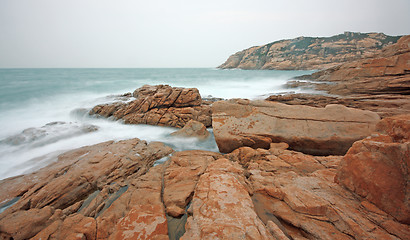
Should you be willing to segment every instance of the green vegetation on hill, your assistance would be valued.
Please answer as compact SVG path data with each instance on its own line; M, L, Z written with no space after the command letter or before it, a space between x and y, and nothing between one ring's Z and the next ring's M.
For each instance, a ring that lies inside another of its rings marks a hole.
M321 69L333 66L344 62L368 57L380 53L381 49L392 44L396 43L401 36L388 36L382 33L366 33L344 32L346 33L328 37L300 37L293 39L276 41L262 46L252 47L236 53L229 57L227 61L218 68L225 69L233 68L248 69L274 69L285 70L308 69Z

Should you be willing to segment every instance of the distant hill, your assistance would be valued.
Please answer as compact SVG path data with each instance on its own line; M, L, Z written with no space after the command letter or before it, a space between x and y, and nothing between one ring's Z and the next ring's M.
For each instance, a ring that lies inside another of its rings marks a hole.
M321 84L318 89L327 91L331 94L336 95L367 94L395 94L410 95L410 35L406 35L401 38L394 44L383 49L380 54L370 58L362 59L341 64L337 66L308 75L297 77L294 79L311 80L318 82L322 81L327 82L332 82L332 84ZM407 100L401 104L401 108L410 110L410 102Z
M246 49L232 55L221 65L217 68L226 69L236 68L243 69L265 69L288 70L303 70L324 69L335 66L342 63L373 56L380 53L382 48L396 43L401 36L389 36L382 33L367 33L345 32L346 33L328 37L300 37L293 39L276 41L262 46L257 46Z

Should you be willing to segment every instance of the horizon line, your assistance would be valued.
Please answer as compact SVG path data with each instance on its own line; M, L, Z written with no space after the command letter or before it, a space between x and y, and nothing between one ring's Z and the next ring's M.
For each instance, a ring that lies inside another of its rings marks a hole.
M0 67L0 69L220 69L217 67Z

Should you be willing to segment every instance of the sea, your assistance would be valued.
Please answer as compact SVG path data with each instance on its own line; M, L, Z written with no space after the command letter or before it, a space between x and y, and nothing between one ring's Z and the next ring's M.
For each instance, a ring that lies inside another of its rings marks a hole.
M22 174L26 174L39 169L57 160L58 155L69 150L110 140L118 141L126 139L137 138L148 142L155 141L161 141L178 151L196 149L219 151L213 137L205 141L201 141L194 138L181 138L169 136L176 128L144 125L127 125L122 122L88 115L88 111L97 104L108 103L121 100L120 95L134 90L146 84L152 85L167 84L176 87L193 87L198 88L203 98L218 98L229 99L233 98L262 99L274 94L281 94L289 92L307 92L307 89L289 89L284 85L291 77L312 73L312 71L239 70L222 70L213 68L187 69L153 69L0 69L0 180Z

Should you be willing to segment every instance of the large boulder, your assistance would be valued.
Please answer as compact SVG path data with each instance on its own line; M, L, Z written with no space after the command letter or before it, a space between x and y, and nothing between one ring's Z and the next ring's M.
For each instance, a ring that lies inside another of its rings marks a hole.
M232 151L242 146L248 146L254 148L269 148L271 142L284 142L288 143L291 149L315 155L344 155L354 142L364 138L374 131L376 124L380 119L378 115L372 112L349 108L341 105L328 105L324 108L318 108L306 106L293 106L280 103L264 101L234 100L216 102L212 105L213 117L213 126L215 139L219 148L220 152L227 153Z
M409 185L410 179L408 170L410 165L410 115L402 115L383 119L377 126L378 133L372 134L372 136L360 141L355 142L348 152L343 158L336 179L341 185L367 199L403 223L410 224L410 190Z
M96 105L90 112L91 115L97 115L112 118L116 120L122 119L125 123L132 124L143 124L178 127L181 128L190 120L195 120L200 122L207 126L211 126L211 117L210 106L206 105L202 105L202 99L197 88L182 88L172 87L168 85L157 85L155 86L146 85L134 91L133 96L135 100L128 102L117 102L109 104Z

